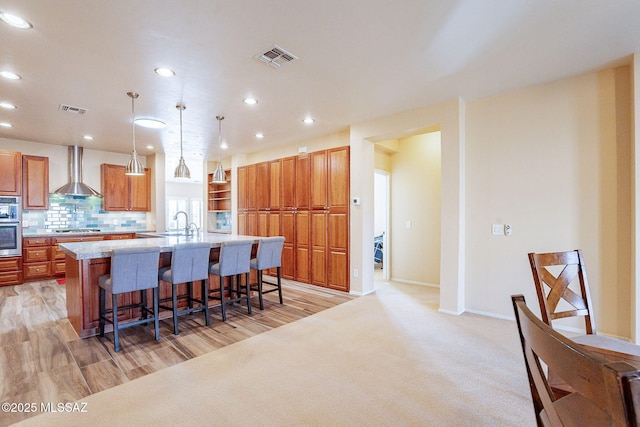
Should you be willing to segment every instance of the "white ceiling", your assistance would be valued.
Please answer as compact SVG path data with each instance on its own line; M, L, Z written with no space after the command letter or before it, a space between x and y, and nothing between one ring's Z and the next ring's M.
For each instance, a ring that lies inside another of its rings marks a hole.
M177 163L179 148L179 102L187 105L183 115L185 159L217 158L217 115L223 114L222 135L230 147L224 156L300 141L338 131L356 123L457 97L467 100L554 80L620 63L640 49L640 2L636 0L359 0L162 0L0 0L0 10L20 15L34 24L31 30L18 30L0 22L0 70L11 70L23 76L21 81L0 80L0 100L18 105L18 110L0 110L0 121L12 122L13 128L0 128L0 137L62 145L75 145L123 153L131 152L131 101L126 91L139 91L135 116L156 117L168 123L164 130L135 129L138 154L150 154L144 145L151 144ZM277 44L300 58L277 69L253 58ZM89 109L82 117L57 110L60 103ZM178 74L171 78L162 78L152 71L159 66L171 67ZM260 102L250 107L241 101L250 95ZM301 123L306 114L317 119L311 127ZM253 136L258 130L267 136L260 141ZM96 137L92 142L82 140L84 133Z

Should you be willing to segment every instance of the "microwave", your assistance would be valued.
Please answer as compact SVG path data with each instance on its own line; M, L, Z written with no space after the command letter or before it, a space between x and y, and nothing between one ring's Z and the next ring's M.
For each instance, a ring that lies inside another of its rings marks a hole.
M0 221L5 222L19 222L21 214L20 197L12 197L0 196Z

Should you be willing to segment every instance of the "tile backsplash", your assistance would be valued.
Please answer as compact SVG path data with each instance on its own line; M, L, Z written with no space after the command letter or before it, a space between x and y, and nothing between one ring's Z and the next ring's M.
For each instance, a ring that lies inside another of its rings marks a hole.
M142 231L147 229L146 212L107 212L102 210L102 199L98 197L73 196L50 194L49 203L49 209L45 211L39 210L24 210L22 219L26 227L22 228L24 234L37 234L60 229L95 228L105 231Z

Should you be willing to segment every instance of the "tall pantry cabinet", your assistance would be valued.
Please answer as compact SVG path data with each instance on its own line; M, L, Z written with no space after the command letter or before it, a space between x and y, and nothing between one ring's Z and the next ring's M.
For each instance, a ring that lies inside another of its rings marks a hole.
M339 147L245 166L238 168L238 232L242 234L266 236L283 235L285 239L281 272L284 278L349 292L349 244L349 147Z

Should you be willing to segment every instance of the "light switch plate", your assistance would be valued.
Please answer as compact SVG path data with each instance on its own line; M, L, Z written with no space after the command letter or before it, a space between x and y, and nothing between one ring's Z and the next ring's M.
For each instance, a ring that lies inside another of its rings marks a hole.
M492 227L492 234L495 235L504 235L504 225L502 224L493 224Z

